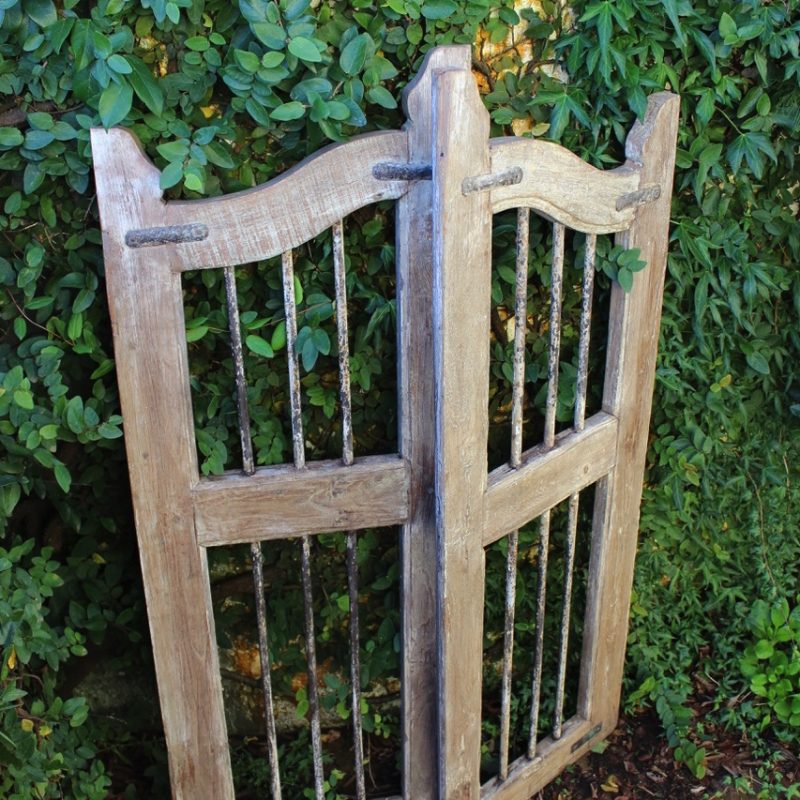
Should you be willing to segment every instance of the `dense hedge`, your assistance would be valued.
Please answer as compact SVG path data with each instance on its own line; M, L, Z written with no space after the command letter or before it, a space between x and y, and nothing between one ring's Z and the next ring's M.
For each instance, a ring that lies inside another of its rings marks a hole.
M800 494L798 488L800 388L794 367L800 354L800 227L797 220L800 131L800 23L797 3L580 0L569 7L544 0L537 11L481 0L238 1L0 0L0 153L2 216L0 332L0 525L0 760L0 793L5 797L105 797L111 782L105 764L120 766L133 729L105 726L72 691L88 664L114 656L120 664L138 663L148 648L126 479L88 141L90 126L122 124L134 130L162 171L162 186L173 196L194 197L238 190L263 182L322 145L366 129L398 126L397 97L427 49L438 42L475 42L475 67L497 133L524 132L557 140L600 167L620 163L623 137L651 92L667 86L683 95L671 251L629 651L628 702L653 701L675 752L699 776L706 770L702 726L688 708L697 685L713 685L717 719L797 744L800 727ZM389 450L393 445L394 316L390 214L381 208L349 225L356 414L363 451ZM186 284L199 446L206 473L236 463L219 277L207 271ZM279 286L268 264L240 273L241 305L259 309L244 317L252 361L259 463L286 461L290 452L283 409ZM329 254L320 242L317 258L299 258L298 273L305 289L303 354L309 435L319 453L335 452L335 386L331 371ZM374 634L373 651L391 661L395 625L389 612ZM503 347L493 353L496 387L504 386ZM503 306L512 288L499 282L493 300ZM152 793L163 791L163 768L155 767ZM157 745L148 758L163 764Z

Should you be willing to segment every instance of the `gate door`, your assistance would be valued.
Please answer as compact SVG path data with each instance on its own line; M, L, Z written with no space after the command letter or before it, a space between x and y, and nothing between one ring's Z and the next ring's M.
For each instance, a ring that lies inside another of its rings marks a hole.
M266 185L221 198L164 203L157 170L142 153L134 137L122 129L91 131L130 478L174 798L224 800L234 797L205 548L247 542L251 551L272 798L283 796L270 679L262 542L296 538L300 551L313 765L309 784L318 800L325 798L311 575L311 539L322 532L347 531L355 798L365 798L359 675L357 530L390 525L401 526L403 613L402 673L403 793L405 799L526 798L615 727L617 715L662 294L678 102L673 94L655 94L628 138L624 167L599 172L557 145L526 139L488 139L489 121L471 75L469 47L433 49L405 97L405 130L368 134L326 149ZM563 719L568 624L562 630L551 735L538 738L545 609L544 578L539 581L532 674L528 752L509 762L509 736L518 530L538 517L540 574L546 578L550 509L569 500L569 530L562 615L568 620L579 491L593 483L596 489L577 713ZM400 453L354 459L350 399L343 218L362 207L386 199L397 199L397 239ZM242 470L213 479L199 476L190 392L181 273L199 269L224 270L241 435ZM280 255L284 295L294 464L255 468L234 266ZM337 461L306 461L298 364L293 250L330 228L336 288L342 455ZM512 207L518 210L517 287L511 449L508 464L488 473L487 458L492 214ZM553 225L547 408L541 443L522 449L528 227L531 209ZM481 787L481 686L485 547L507 537L508 563L499 760ZM623 247L638 248L647 265L628 294L613 286L602 410L586 419L588 341L595 235L614 232ZM556 434L560 316L565 227L586 234L580 353L573 428Z

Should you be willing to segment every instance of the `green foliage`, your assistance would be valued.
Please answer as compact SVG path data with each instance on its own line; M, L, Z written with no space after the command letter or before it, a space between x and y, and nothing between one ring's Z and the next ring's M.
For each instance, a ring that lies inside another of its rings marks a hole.
M800 227L797 221L800 112L800 25L796 0L781 4L580 0L570 8L545 0L538 7L514 9L511 0L359 0L318 4L300 0L146 0L142 1L4 0L0 3L0 292L0 523L8 566L0 571L15 629L3 628L2 702L1 743L16 766L2 774L6 795L31 796L32 784L79 797L101 797L107 780L92 751L90 722L71 728L80 707L70 698L75 663L114 651L139 664L144 623L126 481L97 218L91 190L88 129L97 124L131 127L161 170L161 186L172 198L210 196L259 185L323 145L369 129L399 126L399 93L432 44L475 42L475 67L497 135L523 131L557 140L601 168L622 163L624 137L651 92L667 87L683 95L670 258L629 649L629 702L653 701L669 739L697 775L701 768L689 704L698 671L718 682L717 713L724 721L796 738L796 726L779 716L785 696L729 704L753 683L746 662L771 676L789 646L745 624L755 599L793 602L800 588L798 485L800 392L795 369L800 342ZM346 222L355 418L359 452L390 452L396 447L393 243L390 208L379 206ZM187 327L201 468L206 475L236 466L238 452L222 277L208 270L185 279ZM266 262L237 270L257 460L270 465L290 458L285 380L285 335L277 267ZM335 454L339 448L330 244L321 238L296 254L305 425L312 458ZM396 569L382 577L369 566L388 568L393 549L369 533L358 546L367 594L376 599L363 642L364 685L397 672ZM496 225L492 358L491 459L504 459L512 360L505 322L513 299L511 220L500 216ZM324 544L332 565L319 621L327 657L345 663L334 634L343 626L341 540ZM290 670L303 668L292 637L299 628L299 592L286 584L270 609L272 645ZM641 264L638 256L598 240L601 299L612 279L627 288ZM559 421L569 420L577 295L567 293ZM547 316L547 237L533 230L531 315ZM526 374L533 406L541 409L546 337L532 330ZM219 619L223 640L251 611L246 602L225 602ZM295 570L296 554L274 547L267 568ZM755 654L762 639L776 650L766 659ZM582 238L572 236L567 245L579 258ZM339 705L341 688L330 687L329 702ZM368 722L386 733L386 717ZM220 550L214 570L231 557Z
M55 672L69 657L86 655L85 636L70 627L54 627L48 618L47 604L63 583L57 562L51 558L53 548L45 548L33 556L35 540L15 541L10 549L0 548L0 741L0 755L4 768L0 776L0 793L10 800L57 798L65 796L93 800L105 797L110 781L88 734L82 730L89 710L84 697L73 697L65 701L55 692Z
M749 680L750 690L758 697L763 699L764 706L757 709L761 714L761 727L765 728L772 723L776 725L778 735L789 742L795 737L800 726L800 605L791 610L787 600L783 598L771 607L764 601L755 601L748 620L748 624L756 640L746 648L741 661L742 674Z

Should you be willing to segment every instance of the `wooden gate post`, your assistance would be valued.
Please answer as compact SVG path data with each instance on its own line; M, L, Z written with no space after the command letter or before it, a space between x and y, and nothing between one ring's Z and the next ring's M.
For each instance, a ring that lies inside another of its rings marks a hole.
M438 72L434 79L433 223L434 251L433 297L436 452L435 486L438 561L439 681L439 715L440 799L445 800L476 800L480 793L480 753L483 609L485 556L482 543L487 479L487 459L492 210L489 191L475 190L473 178L490 173L489 118L481 100L467 59L461 69Z
M666 264L675 149L680 103L678 96L665 92L651 96L645 121L636 123L626 141L626 164L640 171L640 190L658 186L657 199L639 207L630 229L617 234L616 242L626 248L639 248L647 267L635 276L632 290L627 294L615 283L612 291L603 410L619 418L615 469L599 484L594 514L593 539L581 679L581 715L601 725L603 736L617 725L643 482L653 390Z
M115 344L115 357L144 587L169 761L174 800L234 800L233 788L205 550L196 542L191 489L199 480L188 374L181 274L172 268L170 250L126 247L125 232L164 225L159 172L141 152L134 137L122 129L105 130L92 130L92 147L102 223L106 277Z
M432 181L422 180L412 183L407 193L397 201L398 363L399 380L400 452L409 464L409 516L401 531L403 633L402 688L403 779L405 800L432 800L437 796L438 772L436 745L437 708L436 529L434 498L435 431L434 427L432 285L433 276ZM442 46L429 51L417 77L408 86L403 96L410 163L430 164L433 151L433 73L450 68L469 68L470 48L463 46Z

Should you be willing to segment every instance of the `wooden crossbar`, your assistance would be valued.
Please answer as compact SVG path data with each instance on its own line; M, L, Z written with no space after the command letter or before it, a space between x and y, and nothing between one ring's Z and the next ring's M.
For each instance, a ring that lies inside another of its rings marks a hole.
M616 461L616 440L618 432L618 420L608 413L600 412L587 421L585 429L578 433L566 431L559 435L553 448L534 447L524 453L521 465L516 469L504 464L489 475L487 494L487 518L483 539L484 546L488 546L508 533L525 525L569 497L604 477L614 468Z
M339 461L309 462L305 469L297 469L291 465L258 468L252 477L237 472L201 480L191 491L197 542L206 547L293 537L309 534L398 525L406 522L408 511L409 470L407 463L397 456L374 456L359 459L351 466L345 466Z

